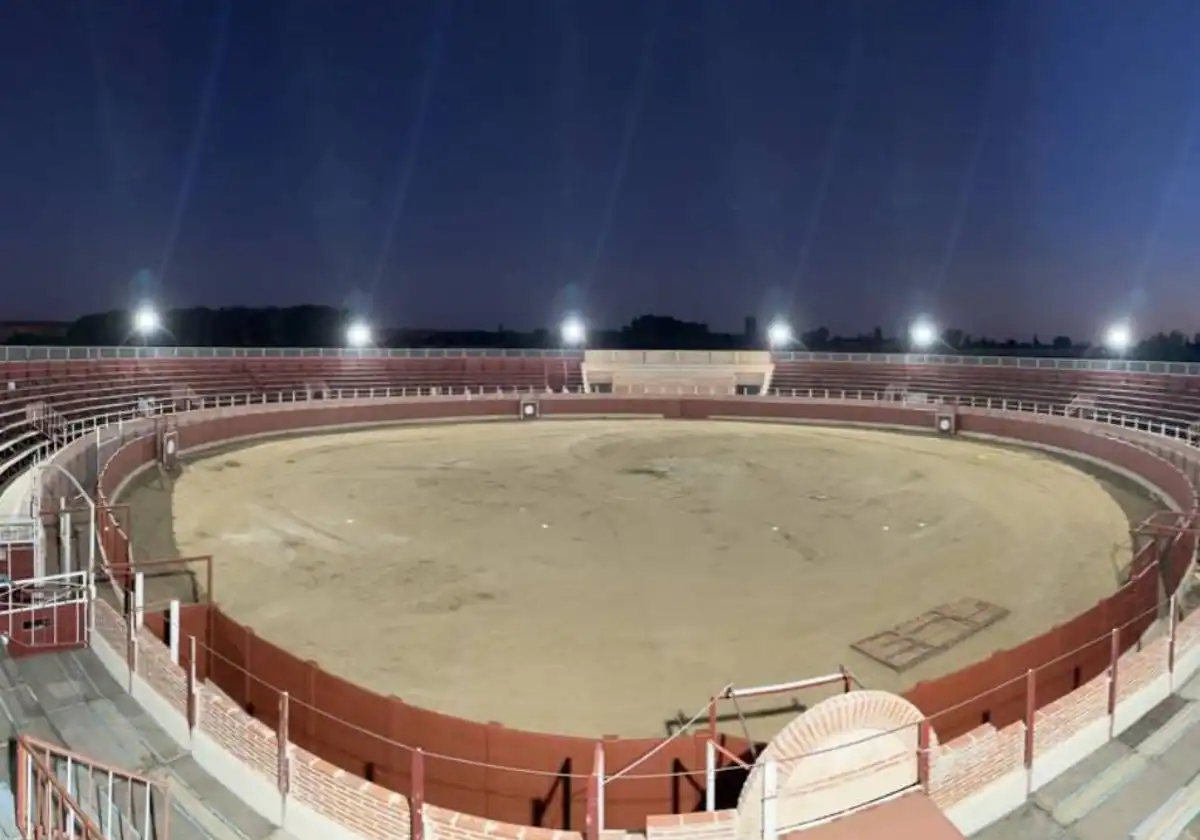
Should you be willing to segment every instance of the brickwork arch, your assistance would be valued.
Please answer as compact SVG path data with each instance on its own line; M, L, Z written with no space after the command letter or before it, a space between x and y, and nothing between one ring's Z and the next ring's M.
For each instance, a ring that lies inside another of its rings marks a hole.
M777 814L781 829L849 810L917 783L918 730L924 716L912 703L890 692L866 690L847 693L828 698L790 722L765 748L750 773L739 799L738 840L755 840L761 836L765 764L774 761L777 769Z

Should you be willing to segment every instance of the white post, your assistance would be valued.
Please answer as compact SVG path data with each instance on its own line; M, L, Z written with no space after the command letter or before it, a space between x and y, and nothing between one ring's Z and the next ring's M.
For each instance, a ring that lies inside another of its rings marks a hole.
M598 791L597 814L597 828L599 833L605 831L606 819L605 814L606 810L605 806L606 798L606 766L605 762L606 756L604 749L602 747L597 754Z
M716 776L717 754L715 742L710 738L706 743L705 786L705 809L709 812L715 811L716 797Z
M61 555L60 559L61 573L68 574L74 571L72 538L73 532L70 512L66 510L66 500L62 499L60 503L60 547Z
M778 767L776 761L770 759L763 764L762 819L761 823L762 831L762 840L777 840L778 830Z
M179 643L180 637L180 601L177 599L172 599L169 604L169 618L170 652L171 660L175 665L179 664L180 647Z
M95 563L95 556L97 544L97 510L94 502L88 497L84 495L89 507L89 530L87 565L89 581L94 581Z
M68 754L66 766L66 792L68 797L72 799L76 798L76 793L74 781L75 776L72 757ZM68 808L68 815L66 836L70 837L75 835L76 821L75 814L73 808Z
M144 573L136 572L134 578L134 591L133 608L135 612L133 626L140 629L143 625L144 614Z

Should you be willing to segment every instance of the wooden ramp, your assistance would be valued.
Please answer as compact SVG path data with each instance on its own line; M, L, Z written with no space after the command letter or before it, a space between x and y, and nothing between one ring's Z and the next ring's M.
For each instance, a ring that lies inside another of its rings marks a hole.
M786 836L786 840L881 840L963 840L964 836L924 793L917 791L852 813L815 826L790 832Z

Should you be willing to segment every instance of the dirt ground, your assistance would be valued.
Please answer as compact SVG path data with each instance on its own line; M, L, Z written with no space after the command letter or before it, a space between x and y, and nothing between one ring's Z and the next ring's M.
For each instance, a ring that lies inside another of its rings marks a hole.
M866 687L895 690L961 667L1070 618L1113 590L1128 556L1128 523L1153 506L1144 493L1097 470L1020 448L873 430L727 422L578 420L405 427L270 441L190 462L172 488L156 473L131 490L137 556L214 555L215 597L225 611L264 637L369 688L444 712L523 728L593 736L662 734L681 713L689 717L720 686L778 683L849 668ZM1012 612L1006 619L901 674L849 648L852 642L964 596L988 600ZM821 699L811 694L744 703L748 713ZM750 721L751 733L765 738L791 714Z

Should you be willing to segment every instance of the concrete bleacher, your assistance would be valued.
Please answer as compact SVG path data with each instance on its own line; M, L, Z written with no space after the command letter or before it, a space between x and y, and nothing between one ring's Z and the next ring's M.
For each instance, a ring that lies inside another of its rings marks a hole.
M756 351L660 351L590 350L585 353L582 374L590 390L624 394L700 394L723 395L741 393L760 394L769 384L773 366L769 353Z

